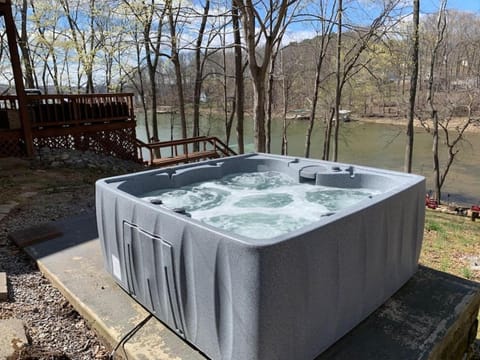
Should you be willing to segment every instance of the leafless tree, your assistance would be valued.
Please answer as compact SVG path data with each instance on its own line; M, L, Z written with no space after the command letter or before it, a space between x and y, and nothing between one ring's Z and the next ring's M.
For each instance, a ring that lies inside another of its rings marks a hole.
M318 20L320 24L320 30L317 36L320 40L316 43L318 47L315 59L316 62L315 67L315 78L312 101L309 118L309 123L306 132L305 145L305 149L304 153L305 157L310 157L311 137L315 122L317 106L319 94L319 89L323 80L322 75L323 65L329 49L330 41L332 37L335 13L335 0L330 7L328 1L320 0L319 3Z
M407 141L405 151L405 155L404 170L409 173L412 171L414 137L414 128L415 106L417 90L417 84L419 64L419 22L420 0L413 0L413 17L411 41L411 56L410 60L411 72L410 82L409 103L407 117Z
M430 108L430 118L432 122L432 131L431 129L433 140L432 148L433 156L434 180L436 192L436 197L439 202L441 199L441 180L439 154L439 124L438 113L434 98L435 93L434 84L434 73L440 47L444 37L446 26L446 16L445 9L447 4L447 0L442 0L441 3L436 26L436 37L430 59L430 63L428 79L428 93L427 102Z
M146 65L150 85L152 137L147 140L159 141L159 134L157 112L156 112L158 100L157 95L157 72L160 62L161 56L168 56L161 52L162 40L164 25L164 19L166 12L166 6L159 7L154 0L148 2L142 1L135 1L123 0L125 5L134 16L139 25L139 29L142 33ZM141 49L137 45L137 63L141 58ZM140 61L137 66L140 78L141 77L142 67ZM148 112L145 112L146 127L148 128Z
M446 44L445 37L449 23L446 10L447 0L442 0L440 6L437 17L435 29L435 35L429 60L429 69L427 89L427 103L429 110L428 122L423 120L422 125L432 136L432 149L435 197L439 203L441 202L442 188L456 156L459 151L458 145L464 138L464 134L470 125L475 121L473 115L473 108L478 106L478 89L467 85L463 91L459 91L453 99L449 96L444 96L449 94L448 87L444 83L443 87L438 84L443 82L438 81L435 76L442 65L444 66L442 54L445 54L445 48ZM457 119L452 126L453 116L460 106L466 108L466 117L462 120ZM444 144L447 150L446 159L441 164L440 155L440 144L442 133ZM443 88L443 96L441 100L437 100L436 94ZM464 105L458 105L462 103L463 101Z
M207 52L202 52L202 44L204 36L206 26L209 14L210 6L210 0L205 0L205 4L203 6L203 13L201 16L201 21L195 45L195 78L194 82L193 109L193 126L192 135L195 137L200 135L199 127L200 125L200 105L201 95L203 80L203 70L207 56L205 56Z
M102 46L102 42L96 37L96 26L97 4L96 0L90 0L86 3L80 0L73 1L69 0L59 0L64 11L64 15L67 19L69 27L71 39L73 43L79 59L79 74L77 86L79 91L82 87L80 74L83 72L86 77L85 91L88 93L95 93L94 80L94 65L96 60L96 56L99 50Z
M236 132L237 134L238 151L240 154L244 153L244 93L245 95L244 86L244 71L241 41L240 27L238 3L234 0L232 2L232 20L234 43L235 80L235 112L237 120Z
M340 120L339 113L342 94L345 84L358 73L365 68L371 59L366 59L362 61L362 56L368 49L372 42L382 38L395 24L395 19L391 18L392 13L398 6L399 0L386 0L381 10L368 26L358 27L345 24L353 38L349 43L348 49L337 43L337 59L340 51L339 63L341 68L336 70L336 90L334 112L334 117L330 116L327 126L327 133L325 137L324 151L322 158L328 160L330 156L331 127L335 124L333 139L333 159L335 162L338 158L339 138ZM343 24L338 20L342 20L344 15L341 1L337 6L337 23L337 30L342 28ZM342 39L344 36L340 35L341 42L347 43ZM396 21L400 20L397 17Z
M241 16L241 20L243 28L245 45L248 57L248 64L253 86L254 130L254 136L255 150L261 152L266 152L266 146L265 120L266 116L265 107L267 98L266 85L266 80L271 62L272 58L272 53L281 41L286 29L286 27L295 11L298 0L276 0L266 1L262 0L255 3L250 0L235 0ZM262 54L260 54L260 48L261 46Z
M179 18L181 11L181 6L175 7L174 8L172 0L167 0L165 3L166 13L170 31L170 60L174 66L176 83L175 81L178 103L181 125L181 130L182 138L187 138L187 124L185 108L185 104L183 80L182 70L179 49L179 39L177 26L179 26Z
M28 0L22 0L22 3L20 11L21 13L21 31L19 35L17 32L18 43L22 56L22 60L24 64L24 70L25 84L27 88L33 88L37 87L37 83L35 80L35 73L29 47L27 27L28 13Z

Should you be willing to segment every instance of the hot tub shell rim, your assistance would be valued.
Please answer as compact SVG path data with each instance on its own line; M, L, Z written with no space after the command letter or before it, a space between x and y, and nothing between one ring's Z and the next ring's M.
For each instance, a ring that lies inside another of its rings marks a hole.
M118 189L125 197L135 201L141 200L145 206L155 211L159 211L164 214L206 229L229 239L254 248L268 247L311 232L321 226L326 226L344 217L353 216L367 208L382 202L402 191L415 186L419 181L426 180L423 176L359 165L314 159L263 153L248 153L221 159L216 159L181 165L155 169L124 175L115 176L98 180L97 183L105 189L113 192ZM252 238L225 230L175 212L167 207L156 205L142 199L137 196L118 188L125 182L136 176L154 176L166 173L171 177L179 170L186 170L208 165L219 166L226 160L255 158L256 156L285 161L290 165L303 161L311 164L300 167L299 172L305 167L322 165L329 167L339 166L345 168L353 166L356 174L375 174L393 180L396 176L407 180L400 182L395 180L396 184L389 189L339 211L334 211L332 215L322 217L316 221L289 232L268 238Z

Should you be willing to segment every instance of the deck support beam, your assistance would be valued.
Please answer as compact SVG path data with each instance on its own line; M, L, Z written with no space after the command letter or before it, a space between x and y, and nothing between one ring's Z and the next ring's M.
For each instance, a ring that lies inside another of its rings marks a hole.
M14 78L18 103L18 107L19 115L22 126L25 144L25 150L28 157L32 157L34 154L33 140L29 116L27 108L27 100L24 85L20 59L17 46L16 37L16 28L11 9L11 0L0 0L0 15L4 16L8 45Z

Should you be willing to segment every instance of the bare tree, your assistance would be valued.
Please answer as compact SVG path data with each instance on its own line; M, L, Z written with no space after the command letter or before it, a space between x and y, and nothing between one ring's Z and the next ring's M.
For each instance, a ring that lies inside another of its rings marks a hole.
M434 97L435 93L434 88L434 72L439 50L444 37L446 26L446 15L445 11L447 0L442 0L438 14L436 33L436 37L430 59L430 63L428 81L428 93L427 102L430 108L430 118L432 122L432 132L433 142L432 146L434 174L434 181L437 201L441 201L441 182L439 156L439 125L438 112L435 104Z
M206 26L209 14L210 6L210 0L205 0L205 3L203 7L203 13L201 16L201 21L195 45L195 77L194 84L193 107L193 128L192 132L193 138L200 135L199 129L200 123L200 104L202 87L203 79L203 70L205 63L206 57L207 59L206 52L202 52L202 44L204 36ZM195 143L196 147L198 147L198 143Z
M279 51L281 51L280 42L277 42L272 51L270 63L268 76L267 93L268 99L267 103L266 134L266 152L271 153L271 135L273 104L274 87L276 72L276 64ZM285 121L286 113L288 110L288 104L285 100L288 99L288 92L289 91L285 92L285 73L282 69L282 79L284 99L284 107L283 106L284 113L284 136L282 136L282 145L286 140L286 132ZM289 88L291 85L289 83ZM282 64L283 67L283 61ZM282 147L283 150L283 144Z
M177 31L178 22L181 10L180 6L174 8L171 0L167 0L165 3L166 13L170 31L170 53L171 51L170 60L174 66L175 74L177 95L180 117L182 138L187 138L187 125L185 107L184 90L181 63L179 55L179 37Z
M24 64L24 70L25 84L27 88L33 88L37 87L35 79L35 73L29 47L27 27L28 13L28 0L23 0L21 8L21 31L19 35L17 32L18 43L22 56L22 60Z
M334 153L333 160L336 161L338 156L338 136L340 121L340 105L343 85L342 80L343 75L342 72L345 69L342 69L343 62L342 55L342 35L343 5L343 0L338 0L337 15L337 33L336 56L335 55L336 63L335 90L335 132ZM327 128L330 129L326 132L329 140L331 133L331 121L329 121ZM328 160L329 156L329 147L327 146L325 155L325 159ZM329 141L326 143L329 145Z
M202 98L204 80L212 74L205 70L207 63L212 56L221 49L222 53L223 63L222 67L223 71L224 105L227 145L229 141L232 120L227 120L233 117L233 111L231 116L228 116L227 97L226 89L227 85L226 56L225 33L227 25L226 22L227 17L222 14L218 14L210 15L210 0L207 0L203 6L203 12L200 16L200 24L195 42L194 51L194 70L193 109L193 125L192 136L196 137L200 135L200 105ZM212 43L220 37L221 48L212 46ZM199 144L194 143L194 149L198 150Z
M407 141L405 151L405 155L404 170L409 173L412 171L414 136L414 128L415 106L417 90L417 84L419 64L419 20L420 0L413 0L413 18L412 37L411 41L412 45L411 52L411 75L410 82L409 103L407 117Z
M336 72L336 90L334 111L327 124L326 135L324 141L324 146L323 159L329 160L330 156L331 127L335 125L333 139L333 159L335 162L338 158L339 138L340 120L339 113L342 94L345 84L359 72L367 66L371 59L362 60L362 56L372 42L382 38L396 23L391 17L391 13L395 10L400 0L386 0L380 12L367 27L354 27L347 25L351 30L350 35L354 38L349 42L350 47L346 48L341 44L337 46L337 60L341 67ZM342 2L340 1L337 6L337 31L341 31L343 15ZM345 43L341 34L337 34L341 42ZM335 123L332 123L335 118ZM340 59L338 58L340 53Z
M150 85L151 99L151 111L152 137L147 140L159 141L159 134L157 114L156 110L158 101L157 96L157 79L156 75L160 62L161 57L166 55L161 52L162 39L166 6L160 7L152 0L148 3L144 1L138 2L123 0L124 3L140 25L143 39L146 65ZM141 49L137 46L137 53L138 71L140 78L142 70L139 60ZM145 112L146 127L148 128L148 112Z
M465 132L473 120L472 112L474 101L478 96L478 92L472 92L469 88L461 97L470 99L465 106L467 110L467 118L461 123L455 125L453 130L450 125L454 111L458 106L456 100L449 108L445 105L446 99L442 98L441 102L443 106L440 110L435 97L436 92L439 87L435 77L436 70L442 63L439 58L441 48L444 43L447 26L447 12L446 10L447 0L442 0L440 6L436 23L436 33L430 58L427 91L427 103L429 107L429 119L431 122L431 129L424 121L423 125L432 136L432 148L434 179L435 197L440 204L441 200L441 192L447 176L452 165L459 150L457 146L463 138ZM444 143L447 148L447 156L442 170L439 151L440 137L440 129L444 136Z
M127 31L127 37L131 37L134 45L135 53L134 52L135 66L131 67L128 63L124 63L120 57L116 58L116 62L125 74L130 84L135 88L139 95L141 104L143 110L144 116L146 134L147 142L152 138L148 118L148 112L149 108L147 103L146 88L143 71L142 52L143 48L141 39L143 34L139 30L140 23L134 22L130 27L124 26ZM157 139L158 137L158 125L157 127ZM156 110L155 115L156 117Z
M244 71L242 53L239 16L238 5L236 1L232 1L232 19L234 43L235 80L235 112L237 120L237 125L236 129L237 135L238 151L240 154L244 154L244 76Z
M335 2L330 6L328 6L328 1L320 0L319 5L319 10L318 19L320 23L320 31L318 35L319 41L315 43L318 44L318 51L316 54L315 78L312 101L309 118L309 123L306 132L304 157L310 157L311 137L315 121L320 86L323 80L322 77L322 70L329 46L333 29L335 13Z
M62 70L67 61L69 50L62 45L61 39L63 31L59 23L59 19L61 11L58 3L54 5L31 1L30 3L32 15L31 18L31 32L32 38L31 40L36 60L36 70L42 72L42 79L44 91L47 94L49 84L53 83L56 92L60 93L64 84L64 76L62 76Z
M91 93L95 92L94 83L94 76L93 72L97 53L102 46L102 44L96 36L96 17L98 13L96 0L90 0L86 3L80 0L73 1L65 0L59 0L64 11L64 15L67 19L69 27L71 39L74 45L79 61L78 81L77 86L78 90L82 89L81 78L81 71L86 76L85 93Z
M266 146L265 119L266 117L265 107L266 101L266 79L272 58L272 54L277 45L282 39L288 23L295 11L295 6L299 0L281 0L261 1L254 3L250 0L236 0L237 7L240 11L248 57L248 64L252 80L253 88L254 126L254 134L255 150L261 152L266 152ZM260 45L262 49L262 55L258 54Z

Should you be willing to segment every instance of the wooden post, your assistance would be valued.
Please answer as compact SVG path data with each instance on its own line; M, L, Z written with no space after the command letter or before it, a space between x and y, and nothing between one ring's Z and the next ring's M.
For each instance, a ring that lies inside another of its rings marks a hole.
M27 156L31 157L34 153L32 131L27 108L27 102L24 85L20 59L16 41L16 29L11 9L11 0L0 0L0 14L4 16L8 44L10 55L16 90L18 102L18 109L23 131Z

